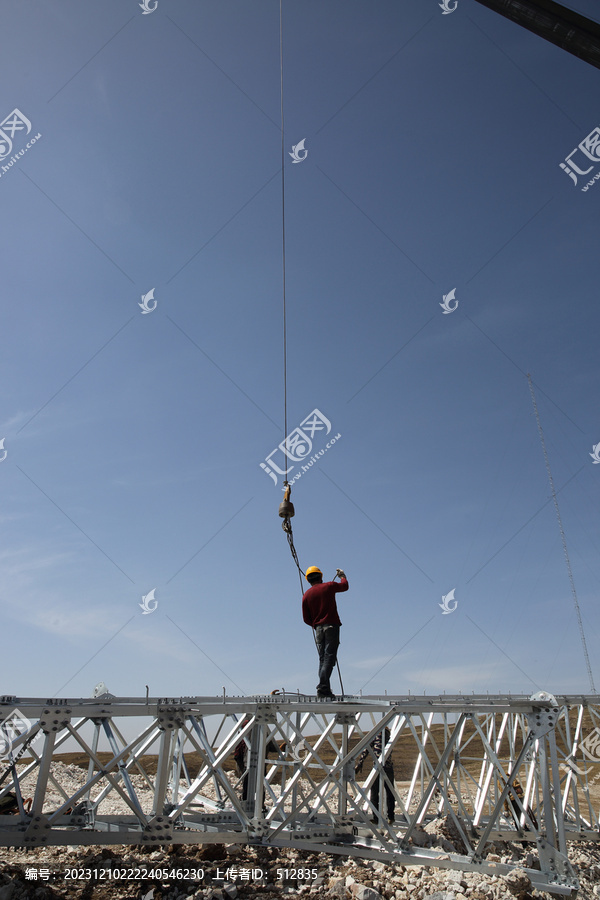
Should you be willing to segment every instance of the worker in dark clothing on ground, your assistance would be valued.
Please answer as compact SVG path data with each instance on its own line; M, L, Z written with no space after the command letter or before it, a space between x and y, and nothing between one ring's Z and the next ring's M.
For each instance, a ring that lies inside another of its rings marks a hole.
M340 584L334 581L323 583L321 570L314 566L307 569L306 576L311 586L304 594L302 600L302 609L304 622L313 628L319 656L319 683L317 687L317 696L321 698L336 699L331 690L330 677L337 660L337 652L340 641L339 635L341 623L338 613L335 597L335 593L347 591L349 586L344 571L337 568L337 575L340 579Z
M246 770L247 748L246 741L242 738L235 747L234 752L234 758L236 765L238 777L243 777L242 784L242 799L244 802L247 798L247 775ZM248 716L245 716L242 722L242 726L245 726L250 720Z
M238 777L242 777L242 795L241 799L245 802L248 798L248 787L247 756L248 750L246 741L243 737L234 748L234 758L236 765ZM266 754L273 752L279 755L279 747L272 738L267 744L266 749ZM245 716L242 722L242 726L247 725L250 720L250 716ZM268 764L265 760L265 776L268 769ZM265 809L263 803L263 815Z
M384 783L386 797L387 815L387 820L390 824L394 822L395 818L395 798L393 792L386 782ZM379 786L380 778L377 776L371 788L370 796L371 802L377 811L380 809L379 802ZM393 786L394 783L394 770L392 758L389 755L383 766L383 772ZM370 744L370 746L378 758L381 758L382 748L382 733L380 732ZM368 748L365 748L358 760L355 772L360 773L365 760L369 754ZM390 740L390 730L386 726L385 731L385 745L387 746ZM377 822L378 820L375 815L370 821Z

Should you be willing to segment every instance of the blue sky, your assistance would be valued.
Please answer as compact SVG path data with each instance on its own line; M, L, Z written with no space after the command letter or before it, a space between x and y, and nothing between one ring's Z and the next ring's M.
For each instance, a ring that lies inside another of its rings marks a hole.
M318 408L340 437L293 486L295 541L302 566L347 570L351 589L338 602L343 623L340 665L347 692L588 692L589 686L569 580L526 375L532 373L595 680L598 687L600 470L589 455L599 441L597 185L581 190L600 168L600 158L576 186L559 165L600 123L599 71L469 0L446 16L434 0L283 2L288 376L288 433ZM32 123L30 136L18 131L4 165L38 133L41 137L0 174L2 277L2 413L0 601L4 638L1 694L86 697L101 679L120 696L200 695L315 689L316 655L310 631L301 620L299 580L277 514L282 494L259 465L284 439L283 398L279 5L275 0L164 0L147 16L134 0L82 4L69 0L39 0L2 9L2 32L12 35L0 60L3 120L16 108ZM145 616L138 604L153 589L158 608ZM138 304L152 288L157 308L144 315ZM457 608L446 616L438 604L453 589ZM439 303L454 289L458 307L445 315ZM288 154L303 139L308 154L296 165ZM324 449L329 436L315 433L313 453Z

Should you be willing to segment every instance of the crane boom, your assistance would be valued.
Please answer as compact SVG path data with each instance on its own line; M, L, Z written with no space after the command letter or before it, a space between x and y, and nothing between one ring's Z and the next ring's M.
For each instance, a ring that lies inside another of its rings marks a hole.
M595 67L600 68L600 24L552 0L476 0L481 4L515 22L521 26L551 42Z

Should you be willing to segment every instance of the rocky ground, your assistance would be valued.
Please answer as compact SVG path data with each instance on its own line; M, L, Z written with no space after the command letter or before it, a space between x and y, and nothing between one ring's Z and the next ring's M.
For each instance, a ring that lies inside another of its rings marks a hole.
M332 857L324 854L231 845L203 845L151 851L137 847L41 848L27 852L14 849L4 854L0 870L0 900L52 899L113 900L131 898L150 900L182 900L188 898L211 900L281 900L288 897L322 898L326 900L487 900L550 900L550 895L534 890L523 870L515 869L506 877L466 873L429 867L407 867L351 858ZM581 884L579 896L583 900L596 900L600 895L600 849L596 844L572 844L571 859L577 869ZM520 847L505 844L496 848L504 855L517 857L523 853Z
M389 865L367 860L257 846L207 844L175 847L151 852L145 847L50 847L3 852L0 863L0 900L52 899L113 900L130 897L151 900L201 900L243 900L253 898L269 900L307 896L332 900L516 900L550 900L550 895L533 889L525 871L516 867L507 877L429 867ZM581 885L579 896L582 900L596 900L600 895L600 846L582 842L570 845L570 858L577 871ZM494 858L528 866L531 862L517 844L495 845Z
M187 897L208 900L278 900L304 896L326 900L513 900L550 900L550 895L534 890L520 866L535 868L534 855L519 844L504 843L492 846L490 860L516 866L507 877L425 867L390 865L362 859L253 846L205 844L154 850L140 846L45 847L28 850L0 848L0 900L53 900L57 898L91 900L182 900ZM600 843L570 843L570 858L579 875L581 900L600 899ZM414 843L423 847L434 847L450 852L463 852L459 836L449 820L440 818L414 834ZM66 790L73 791L82 783L82 771L76 766L53 762L52 773ZM141 803L150 802L152 794L139 776L132 776ZM125 808L120 797L108 796L102 812L123 812ZM51 788L46 795L49 810L62 800L58 792ZM22 779L24 795L35 783Z

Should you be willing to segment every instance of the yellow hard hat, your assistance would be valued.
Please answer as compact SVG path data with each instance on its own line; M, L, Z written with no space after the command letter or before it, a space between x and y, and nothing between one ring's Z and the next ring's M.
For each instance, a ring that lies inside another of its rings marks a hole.
M307 569L305 576L308 580L309 575L316 574L322 575L322 573L320 569L316 566L312 566Z

